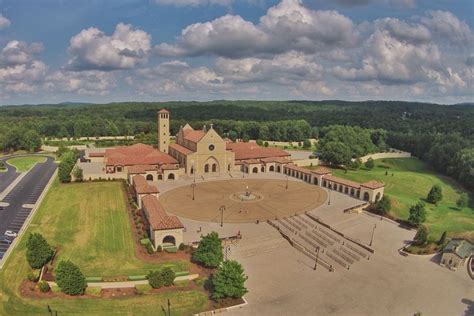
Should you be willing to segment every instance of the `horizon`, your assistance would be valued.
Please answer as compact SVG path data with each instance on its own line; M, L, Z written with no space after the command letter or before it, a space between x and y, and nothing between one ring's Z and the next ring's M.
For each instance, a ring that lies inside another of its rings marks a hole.
M472 103L474 98L474 20L474 5L468 0L445 1L393 0L338 0L330 3L320 0L182 0L178 1L160 0L105 0L85 4L72 1L57 1L5 0L0 7L0 105L53 104L75 101L81 103L144 102L167 102L175 100L205 102L218 99L233 100L348 100L355 102L370 100L390 100L444 104Z

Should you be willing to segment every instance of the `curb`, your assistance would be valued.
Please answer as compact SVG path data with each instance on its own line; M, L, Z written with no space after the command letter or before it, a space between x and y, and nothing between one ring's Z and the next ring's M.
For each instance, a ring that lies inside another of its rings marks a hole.
M207 311L199 313L193 314L193 316L205 316L210 315L223 313L230 310L241 308L249 304L245 297L242 297L242 300L245 302L240 304L228 307L212 310Z
M42 202L46 194L57 175L58 171L57 167L55 171L52 175L47 184L43 190L34 207L25 221L22 226L17 236L6 252L4 256L0 262L0 270L2 269L5 263L14 249L28 227L31 221Z

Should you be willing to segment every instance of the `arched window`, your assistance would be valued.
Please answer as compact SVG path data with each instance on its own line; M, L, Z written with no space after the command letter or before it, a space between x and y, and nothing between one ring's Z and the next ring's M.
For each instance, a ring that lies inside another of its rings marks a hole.
M217 172L217 164L213 163L215 164L212 164L212 172Z
M365 201L369 201L369 193L367 192L365 192L363 198Z
M170 173L168 176L169 181L170 180L174 180L175 178L175 177L174 173Z
M261 172L265 172L265 167L263 165L261 168Z
M254 167L252 172L254 173L258 173L258 168L256 167Z
M279 166L277 166L277 172L280 173L281 171L281 167Z
M174 236L169 235L165 237L164 237L162 242L164 247L169 246L176 246L176 241Z
M154 179L153 180L153 175L149 174L146 175L146 180L149 181L153 181Z
M158 175L158 180L163 180L163 176L162 175Z
M204 168L204 172L207 173L209 172L209 166L207 163Z
M355 192L354 188L351 188L351 190L350 195L353 196L354 196Z
M316 176L313 181L315 185L318 185L318 179Z
M376 202L380 200L381 195L380 192L376 194L375 200Z
M274 167L272 164L269 168L269 171L273 172L274 171Z

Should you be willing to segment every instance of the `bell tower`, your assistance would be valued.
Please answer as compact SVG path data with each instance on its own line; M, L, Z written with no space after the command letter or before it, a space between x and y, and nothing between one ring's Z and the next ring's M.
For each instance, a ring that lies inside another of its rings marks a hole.
M170 135L169 126L169 112L165 109L161 109L158 113L158 149L162 152L168 154L169 152Z

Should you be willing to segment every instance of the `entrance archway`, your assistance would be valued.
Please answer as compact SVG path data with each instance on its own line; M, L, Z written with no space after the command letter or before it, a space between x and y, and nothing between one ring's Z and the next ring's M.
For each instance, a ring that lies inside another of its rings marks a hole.
M149 174L147 175L146 176L146 180L149 181L153 181L153 175Z
M256 167L254 167L252 171L252 173L258 173L258 168Z
M370 197L368 192L365 192L363 198L365 201L369 201L369 197Z
M261 172L265 172L265 167L263 165L261 168Z
M269 171L273 172L274 171L274 167L272 164L269 168Z
M162 243L164 247L171 246L176 246L176 241L174 236L169 235L165 237L164 236Z
M279 166L277 166L277 172L280 173L281 171L281 167Z
M171 180L175 180L175 176L174 173L170 173L168 176L168 179Z

